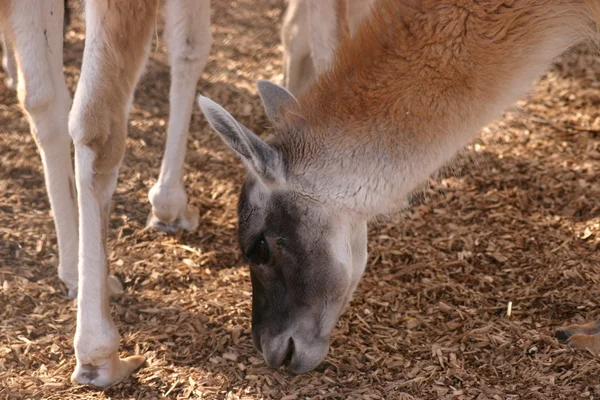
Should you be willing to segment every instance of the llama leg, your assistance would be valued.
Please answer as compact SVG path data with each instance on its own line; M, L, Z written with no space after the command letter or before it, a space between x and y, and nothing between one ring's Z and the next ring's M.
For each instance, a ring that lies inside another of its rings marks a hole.
M107 258L107 239L110 203L117 181L118 171L124 155L127 129L128 110L132 100L134 89L148 54L152 29L158 0L87 0L86 5L86 46L84 51L82 71L69 120L69 129L75 145L75 164L80 214L79 219L80 234L79 251L79 286L77 324L74 342L77 364L71 379L76 383L105 387L122 380L142 364L145 357L135 356L120 360L118 352L119 335L111 316L108 293L109 289Z
M599 320L585 324L580 325L574 324L560 329L556 332L556 336L559 340L564 341L570 346L580 348L587 348L595 352L600 352L600 318Z
M63 73L63 37L62 33L63 13L62 0L19 0L19 7L14 3L8 7L2 24L9 47L13 47L18 67L18 98L29 120L31 132L34 137L43 162L46 185L56 229L59 252L59 276L68 288L70 296L76 296L78 279L77 274L77 208L76 204L72 162L70 154L71 139L68 133L67 121L71 98L66 86Z
M17 67L13 49L7 41L4 34L0 34L0 41L2 48L2 66L7 75L5 82L6 86L11 89L16 89L17 85ZM71 10L68 6L68 0L64 0L63 29L63 35L66 34L67 29L70 24L71 18ZM58 15L52 16L59 17Z
M308 16L310 35L310 40L311 54L317 74L321 74L330 68L337 47L341 41L349 36L349 22L348 5L347 0L310 0L308 6Z
M189 127L196 89L197 81L205 66L212 43L210 20L210 0L169 0L166 9L165 41L167 45L171 70L170 103L170 114L167 135L166 147L158 180L149 193L149 199L152 205L152 210L147 224L157 229L174 233L180 229L191 231L197 228L199 216L196 208L187 204L187 197L183 182L184 164Z
M5 35L6 34L0 34L1 38L2 50L2 66L7 76L5 80L6 86L11 89L15 89L17 85L17 68L13 49L7 41Z
M316 76L310 52L308 17L308 8L305 0L290 0L284 16L282 26L281 39L283 46L283 84L289 91L298 97L309 86Z

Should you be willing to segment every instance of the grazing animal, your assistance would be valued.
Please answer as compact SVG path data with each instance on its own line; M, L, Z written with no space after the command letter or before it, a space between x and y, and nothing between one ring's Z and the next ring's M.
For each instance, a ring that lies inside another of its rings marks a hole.
M382 0L352 38L341 43L332 65L299 100L278 85L263 81L258 83L259 92L274 129L265 141L236 121L227 111L204 96L199 98L199 104L212 126L243 161L249 172L241 193L238 206L240 247L250 265L253 295L252 328L253 342L271 368L286 364L291 372L300 373L314 369L328 353L331 332L353 293L364 270L367 258L367 219L397 210L409 193L445 163L485 125L522 97L558 54L591 37L599 40L600 0ZM575 327L564 332L571 344L600 350L597 333L598 324L590 330Z
M148 56L159 0L86 0L85 5L86 39L81 76L73 102L66 86L63 73L63 0L0 0L0 21L3 43L3 65L12 79L8 84L17 87L19 101L27 116L44 165L45 178L57 234L59 253L58 275L65 284L71 297L78 297L77 327L74 341L77 363L71 379L76 383L105 387L122 380L143 363L144 357L136 356L120 359L118 353L119 335L110 314L109 293L118 295L122 290L121 282L108 273L107 248L108 223L110 203L117 181L118 171L124 155L128 116L135 87ZM166 148L158 180L148 195L153 208L149 220L149 225L162 230L195 229L198 223L198 211L188 204L183 182L183 166L188 131L197 81L205 65L212 43L209 0L168 0L166 4L165 40L171 69L170 110ZM75 146L75 175L69 154L72 141ZM322 48L319 54L326 56L327 50Z

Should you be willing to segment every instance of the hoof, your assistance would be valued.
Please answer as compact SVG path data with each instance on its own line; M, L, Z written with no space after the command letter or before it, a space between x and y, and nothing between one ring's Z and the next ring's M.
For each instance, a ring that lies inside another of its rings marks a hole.
M573 333L568 330L559 330L555 332L555 336L558 340L562 342L566 342Z
M75 370L71 376L71 380L74 384L83 385L88 385L99 388L105 388L122 381L142 366L145 361L145 357L141 356L133 356L122 359L121 360L116 352L107 359L102 359L92 363L86 364L77 363Z
M199 211L195 206L187 205L184 211L179 213L178 217L171 221L163 221L152 212L148 217L147 226L160 231L174 234L181 230L194 231L197 229L199 221Z

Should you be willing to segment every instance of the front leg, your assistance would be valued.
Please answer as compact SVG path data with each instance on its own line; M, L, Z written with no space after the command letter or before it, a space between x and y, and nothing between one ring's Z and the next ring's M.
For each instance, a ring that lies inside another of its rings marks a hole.
M281 40L283 48L283 80L282 84L292 93L298 97L313 83L316 77L316 73L311 56L311 52L307 0L290 0L283 18L281 33Z
M310 34L311 55L316 70L319 75L330 69L338 45L344 40L348 39L350 35L348 7L348 0L308 0L308 19Z
M188 199L183 182L184 164L189 127L196 90L197 81L205 66L212 44L210 21L210 0L169 0L166 5L166 15L165 38L169 55L169 61L171 69L170 104L170 112L165 151L158 180L149 193L149 200L152 205L152 211L149 217L148 224L156 229L173 233L181 229L192 231L197 228L199 217L198 209L188 204Z
M118 171L124 155L128 110L138 78L148 55L151 33L158 0L87 0L86 5L86 47L84 52L82 71L69 120L69 129L75 145L75 167L79 209L79 286L76 335L74 341L77 364L71 379L76 383L105 387L124 379L144 362L144 357L136 356L120 359L118 354L119 336L110 313L107 256L107 240L110 203L117 181Z
M58 275L65 284L71 297L76 297L78 280L77 265L77 207L71 153L71 139L68 133L68 115L71 104L71 97L65 83L63 72L62 0L14 0L3 4L6 8L0 12L5 52L3 56L10 56L8 64L14 64L14 83L18 81L17 90L19 101L29 121L30 129L40 153L44 169L45 182L56 230L59 258ZM34 27L23 30L23 26Z

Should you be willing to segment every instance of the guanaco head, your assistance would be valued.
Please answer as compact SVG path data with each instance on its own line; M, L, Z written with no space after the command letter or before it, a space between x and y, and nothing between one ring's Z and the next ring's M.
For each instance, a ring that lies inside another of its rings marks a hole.
M199 104L211 125L231 148L241 157L248 170L248 176L243 186L238 205L239 228L238 233L239 245L250 266L253 296L252 303L252 332L254 345L261 353L269 366L276 367L285 364L292 373L302 373L315 368L326 356L332 331L341 313L350 300L365 267L367 254L366 241L366 221L355 217L333 205L307 194L299 180L294 177L292 161L302 157L301 150L292 157L284 155L276 135L264 140L239 123L226 110L207 98L199 96ZM278 126L282 106L293 107L297 101L287 90L270 82L260 81L257 86L268 117ZM304 176L303 182L312 178Z

